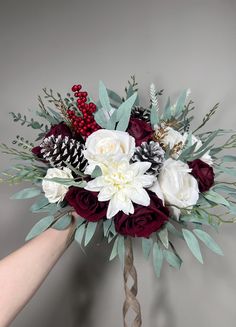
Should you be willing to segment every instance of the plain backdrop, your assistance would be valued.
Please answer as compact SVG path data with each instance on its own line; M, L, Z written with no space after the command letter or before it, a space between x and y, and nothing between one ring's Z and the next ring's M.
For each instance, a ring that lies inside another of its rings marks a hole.
M20 0L1 1L0 20L0 105L1 109L0 130L0 140L9 144L19 134L33 141L36 135L32 130L12 122L8 113L14 111L27 114L29 109L37 109L37 96L43 87L50 87L65 94L75 82L82 83L92 97L97 98L98 81L103 80L106 85L122 94L130 74L135 74L138 81L143 103L147 104L148 89L151 82L164 89L163 103L169 94L174 100L182 89L190 87L196 107L194 126L198 125L207 111L217 102L221 102L220 111L210 123L209 128L235 128L235 103L236 67L235 63L236 45L236 0L230 0L89 0L85 1L75 0ZM225 252L225 257L218 257L203 247L204 265L197 263L182 241L176 244L184 260L184 264L180 271L175 271L166 265L159 281L154 276L151 263L142 258L139 245L134 253L139 276L139 298L142 306L144 327L206 327L235 326L236 276L236 226L222 226L220 235L214 236ZM76 243L67 251L36 295L12 325L13 327L38 326L98 327L122 326L121 312L123 301L122 271L118 262L108 263L108 249L98 235L97 239L84 255ZM0 254L1 258L23 244L25 236L38 218L30 213L28 208L32 201L13 201L8 198L22 186L0 185ZM1 155L0 164L2 170L11 164L9 157Z

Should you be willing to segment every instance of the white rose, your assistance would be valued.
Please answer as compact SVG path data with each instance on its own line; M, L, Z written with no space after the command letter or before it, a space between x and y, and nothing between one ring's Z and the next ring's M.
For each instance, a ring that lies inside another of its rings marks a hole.
M199 197L199 193L198 184L196 180L193 176L189 174L191 170L188 165L180 161L169 158L169 159L165 161L160 174L158 178L159 184L164 196L165 201L170 205L174 205L174 212L175 216L179 217L180 211L175 208L190 208L197 203Z
M184 145L186 138L186 137L174 129L170 127L165 127L165 135L162 140L163 144L171 149L173 149L175 145L182 143L182 147ZM177 152L172 154L172 157L176 159L177 159L180 154L181 150Z
M91 174L94 169L96 165L107 164L112 161L119 161L124 158L129 159L131 158L134 152L135 148L135 139L126 132L110 130L100 129L89 136L86 141L85 146L84 155L87 160L89 164L86 169L85 173Z
M73 179L73 177L69 168L63 168L63 170L56 168L48 168L47 173L42 182L42 187L46 197L50 203L54 203L61 202L64 198L67 192L69 187L55 182L49 181L48 179L54 178L58 178Z

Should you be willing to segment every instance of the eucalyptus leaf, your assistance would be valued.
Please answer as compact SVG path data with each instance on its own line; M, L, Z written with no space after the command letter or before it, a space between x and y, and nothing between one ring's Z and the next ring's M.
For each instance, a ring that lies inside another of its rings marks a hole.
M108 219L106 220L104 220L103 223L103 227L104 237L108 237L109 231L110 228L112 224L112 220Z
M110 256L109 260L111 261L112 260L118 255L118 249L117 251L118 241L118 237L117 237L114 242Z
M133 106L137 96L137 93L135 93L124 102L120 105L116 112L116 115L118 122L116 129L122 131L126 131L127 128L129 123L131 112Z
M168 231L167 228L162 228L158 233L159 238L166 249L168 249L169 245L168 235Z
M186 229L182 229L183 235L186 242L189 248L192 253L196 258L199 262L203 264L203 261L200 249L199 244L197 239L192 232Z
M230 162L235 162L236 160L236 156L229 155L225 155L224 157L223 155L223 162L227 163Z
M193 231L198 238L211 250L217 254L219 255L223 255L223 251L221 249L218 245L210 235L204 231L199 229L194 229Z
M102 108L106 110L108 113L111 109L111 107L108 93L106 88L103 82L101 80L99 83L99 97Z
M75 235L75 239L81 246L82 241L84 236L85 230L86 225L85 224L81 224L83 225L80 225L80 227L76 229Z
M207 192L203 193L203 196L208 200L212 202L217 204L221 204L227 206L229 206L230 205L228 201L221 195L220 194L213 191L214 190L210 190Z
M52 216L47 216L43 218L40 221L35 224L26 237L26 241L30 240L35 237L42 233L44 231L48 228L50 227L54 220L54 217Z
M175 236L183 239L183 237L182 232L178 231L175 227L174 225L169 222L167 222L166 226L167 230Z
M174 116L178 116L184 109L184 107L186 100L188 92L188 90L184 90L180 95L178 98L176 102Z
M106 128L107 124L107 120L106 116L105 116L103 111L100 108L99 110L95 112L94 117L95 120L100 127L105 128Z
M93 171L91 175L92 178L94 178L98 177L102 175L102 171L100 167L97 165L96 165L94 170Z
M45 207L45 206L49 204L49 203L48 199L44 196L40 198L39 197L38 201L33 204L30 208L33 213L37 212L41 209Z
M122 267L124 267L124 263L125 249L125 241L123 236L119 235L118 238L118 243L117 247L118 253L119 258L122 265Z
M85 237L85 241L84 243L86 247L87 245L91 240L95 233L97 225L97 222L90 222L87 224Z
M61 230L67 229L71 223L72 219L71 215L66 214L66 215L58 219L52 226L54 229Z
M37 188L26 188L18 192L11 196L11 199L27 199L35 197L39 195L40 193L41 195L41 190Z
M153 250L153 260L154 270L157 277L160 277L161 270L163 262L163 252L159 244L158 243L154 243Z
M172 252L167 250L163 250L163 253L164 257L170 266L174 267L175 268L180 269L182 262L182 261L177 255Z
M148 259L149 256L153 245L153 239L151 238L142 238L142 246L143 254L146 259Z

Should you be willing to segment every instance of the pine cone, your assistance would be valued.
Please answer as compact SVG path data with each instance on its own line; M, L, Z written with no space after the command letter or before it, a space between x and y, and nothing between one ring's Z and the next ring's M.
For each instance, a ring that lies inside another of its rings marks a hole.
M132 158L132 162L145 161L150 162L152 166L148 169L147 173L150 174L157 176L159 175L160 171L164 161L164 156L165 152L164 151L159 144L159 143L152 141L148 142L143 142L140 146L136 147L135 153L134 154Z
M150 122L150 113L149 109L145 109L145 108L138 106L136 106L132 108L131 115L132 118L136 118L141 119L147 122Z
M44 139L44 140L40 145L42 154L44 159L49 162L51 166L58 168L67 166L66 163L69 163L73 167L77 169L82 172L86 169L87 161L83 155L84 145L78 141L67 136L63 138L62 135L56 136L52 135Z

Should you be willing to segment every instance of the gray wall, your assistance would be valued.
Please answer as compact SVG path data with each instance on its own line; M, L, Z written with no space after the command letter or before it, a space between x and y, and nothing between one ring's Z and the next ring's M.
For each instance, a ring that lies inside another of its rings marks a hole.
M102 79L110 87L121 92L130 74L135 73L139 81L143 98L147 95L149 83L154 82L174 98L182 88L190 87L197 107L195 125L199 122L206 111L217 102L221 101L221 113L211 121L210 127L235 128L235 95L236 73L235 57L236 47L236 0L124 0L116 1L110 0L90 1L35 0L7 1L1 0L0 23L1 44L0 75L1 112L0 129L1 140L8 143L18 132L33 140L33 131L11 123L7 112L16 110L26 114L28 108L35 109L37 95L44 85L65 93L74 82L82 82L92 95L96 98L98 81ZM150 263L144 262L137 247L135 255L139 276L139 297L143 310L144 326L161 327L234 326L236 317L235 306L236 299L235 226L224 226L221 235L215 236L226 253L222 259L204 249L205 265L198 264L180 241L178 247L185 260L183 268L178 273L165 265L161 280L155 280ZM107 249L104 245L91 247L86 258L75 243L57 265L32 301L13 323L13 327L34 326L84 326L89 327L122 326L121 311L123 298L122 273L117 262L106 264ZM30 201L18 202L9 200L9 195L20 187L0 185L1 218L0 223L0 258L23 244L26 233L36 220L28 211ZM9 158L1 156L1 170L9 165Z

